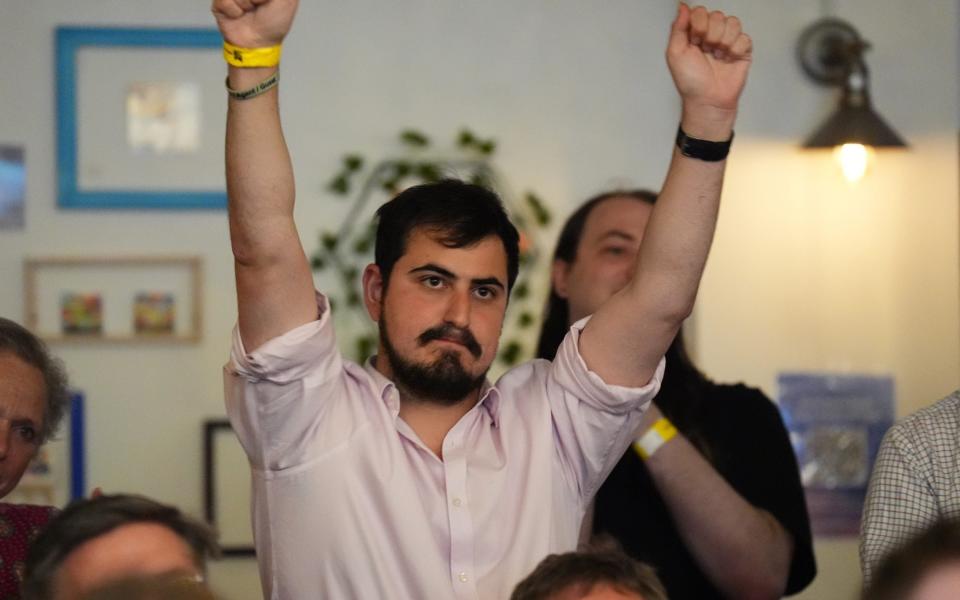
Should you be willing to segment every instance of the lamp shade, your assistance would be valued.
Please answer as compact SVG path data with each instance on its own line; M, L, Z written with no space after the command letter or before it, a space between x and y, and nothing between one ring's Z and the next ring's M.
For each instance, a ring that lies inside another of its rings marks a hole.
M858 105L851 104L843 99L836 111L802 144L806 148L818 148L833 147L845 144L859 144L876 147L906 147L906 143L872 108L869 102Z

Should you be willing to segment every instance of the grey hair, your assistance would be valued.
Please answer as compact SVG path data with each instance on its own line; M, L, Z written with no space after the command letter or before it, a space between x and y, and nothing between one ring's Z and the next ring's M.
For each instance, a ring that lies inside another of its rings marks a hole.
M43 444L51 438L60 425L70 400L67 375L61 361L50 354L46 345L30 331L12 320L0 317L0 353L9 352L41 372L45 386L45 400L43 421L39 432L39 443Z

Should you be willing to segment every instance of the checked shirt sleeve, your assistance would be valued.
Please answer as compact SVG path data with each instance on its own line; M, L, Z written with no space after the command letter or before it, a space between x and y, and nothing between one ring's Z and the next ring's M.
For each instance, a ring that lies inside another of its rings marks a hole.
M939 518L938 498L932 483L933 465L927 448L910 434L912 430L895 426L884 436L870 482L861 527L860 556L864 582L869 582L871 575L886 555L925 529Z

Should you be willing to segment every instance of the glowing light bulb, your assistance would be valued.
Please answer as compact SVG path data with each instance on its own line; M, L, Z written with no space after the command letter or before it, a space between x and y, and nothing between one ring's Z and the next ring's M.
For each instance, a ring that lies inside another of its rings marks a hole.
M849 182L854 183L858 182L864 175L871 161L873 152L871 147L860 144L844 144L835 148L835 155L840 164L842 170L845 177Z

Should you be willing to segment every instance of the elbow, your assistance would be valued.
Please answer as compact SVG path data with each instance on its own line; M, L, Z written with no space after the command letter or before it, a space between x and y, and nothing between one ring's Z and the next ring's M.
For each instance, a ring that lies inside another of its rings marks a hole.
M231 242L231 248L235 263L239 266L248 267L254 267L263 262L265 258L263 253L257 251L252 244L239 240L233 239Z
M778 600L782 598L785 590L785 586L782 581L778 584L772 582L755 582L751 587L742 589L744 591L739 591L731 597L741 600Z
M754 568L740 572L736 581L730 581L726 587L727 596L739 600L777 600L783 597L785 592L789 575L789 564L784 568L771 565L769 568Z

